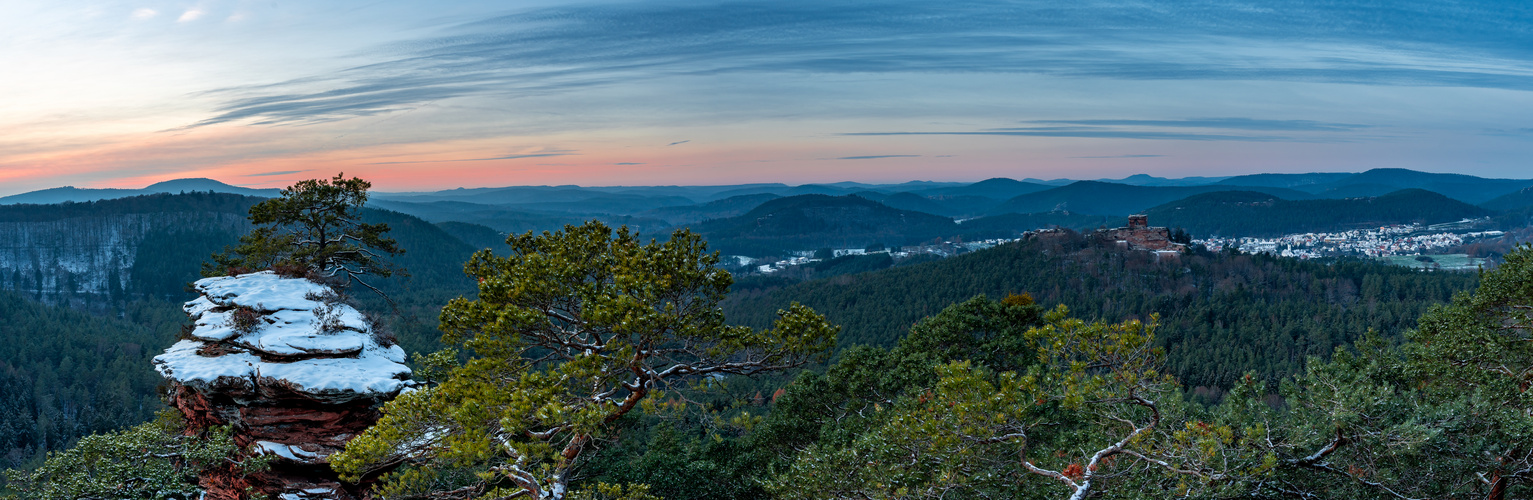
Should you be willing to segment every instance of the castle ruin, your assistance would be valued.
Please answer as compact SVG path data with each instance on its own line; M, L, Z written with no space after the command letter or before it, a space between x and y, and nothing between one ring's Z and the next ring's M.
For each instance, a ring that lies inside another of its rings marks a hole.
M1147 214L1135 214L1128 216L1128 226L1111 229L1100 229L1093 235L1111 241L1115 241L1120 247L1132 250L1138 250L1160 252L1180 252L1186 249L1185 245L1171 241L1169 228L1163 227L1149 227Z

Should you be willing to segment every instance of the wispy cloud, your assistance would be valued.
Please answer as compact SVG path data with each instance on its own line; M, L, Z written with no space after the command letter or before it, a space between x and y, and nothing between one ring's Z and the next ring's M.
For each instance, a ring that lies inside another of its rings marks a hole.
M155 17L159 14L156 10L149 8L140 8L133 11L130 15L131 18L138 20L147 20Z
M690 140L683 140L681 141L673 142L669 144L666 145L668 146L673 146L688 143L692 141Z
M370 165L418 164L423 163L471 162L516 159L575 155L573 153L541 153L537 154L523 154L484 158L455 159L441 160L398 161L366 163Z
M197 20L205 15L205 11L200 8L192 8L185 11L177 20L177 22L183 23Z
M880 155L858 156L853 156L834 158L837 160L865 160L872 159L895 158L919 157L922 155L910 155Z
M756 0L723 4L640 3L623 5L563 6L490 18L446 28L439 36L388 45L369 52L378 61L343 71L268 85L219 89L208 94L219 102L213 114L191 126L238 121L266 125L316 123L378 114L445 99L491 95L512 98L685 75L700 76L729 74L1022 73L1071 78L1130 80L1233 80L1323 82L1369 85L1473 87L1532 90L1533 11L1506 9L1504 4L1470 1L1450 3L1402 0L1388 9L1360 9L1345 3L1280 0L1253 9L1221 2L1127 2L1120 0L1086 0L1063 9L1052 3L1017 4L976 1L943 2ZM1098 124L1284 131L1352 130L1363 126L1338 123L1196 119L1134 124L1112 119Z
M1165 157L1169 155L1155 154L1130 154L1128 155L1098 156L1074 156L1069 158L1082 159L1111 159L1134 158L1148 158Z
M968 136L1061 137L1161 140L1206 141L1284 142L1312 142L1285 136L1266 136L1186 133L1149 131L1089 130L1025 129L993 129L976 131L917 131L844 133L839 135L852 136L918 136L941 135Z
M633 162L620 162L618 163L613 164L616 165L643 165L647 163Z
M1051 120L1032 120L1025 123L1058 125L1106 126L1174 127L1179 128L1205 128L1264 131L1349 131L1369 127L1369 125L1321 122L1310 120L1273 120L1246 118L1195 118L1178 120L1111 119Z
M841 134L852 136L945 135L1052 137L1130 139L1192 141L1295 142L1348 142L1350 138L1337 134L1369 128L1369 125L1325 122L1310 120L1279 120L1242 117L1221 117L1216 118L1166 119L1074 119L1030 120L1022 122L1035 125L1024 127L1004 127L975 130L935 131L863 132ZM1078 156L1072 158L1140 158L1159 157L1165 155L1117 155L1113 156ZM1296 132L1296 135L1268 135L1249 132Z
M273 176L293 174L307 171L309 170L293 170L291 171L277 171L260 173L248 174L242 176L244 177L254 177Z
M1533 128L1520 128L1504 129L1497 128L1493 129L1485 129L1481 131L1481 135L1505 137L1516 137L1533 138Z

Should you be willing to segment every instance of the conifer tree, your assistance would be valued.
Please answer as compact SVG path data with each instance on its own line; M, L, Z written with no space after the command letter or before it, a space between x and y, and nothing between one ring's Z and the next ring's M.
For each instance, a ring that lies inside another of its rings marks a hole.
M834 345L837 330L811 309L795 304L781 312L774 328L763 330L727 325L719 305L733 280L698 235L678 230L668 241L643 243L624 226L615 232L597 220L554 233L516 235L507 239L513 254L500 258L485 250L474 255L465 270L479 281L477 299L455 298L442 311L443 342L470 351L468 362L458 365L458 352L450 348L429 357L431 377L441 381L435 386L406 393L386 405L379 423L348 443L345 451L331 458L332 466L353 479L402 463L409 465L385 476L381 493L384 497L572 499L571 484L580 465L596 450L617 440L615 421L655 400L661 392L684 393L691 383L729 375L751 375L799 366L822 355ZM623 498L641 498L641 488L624 490Z
M208 470L232 465L235 470L245 473L265 470L271 458L263 456L236 461L234 457L239 450L227 428L215 428L205 436L186 435L184 422L179 412L167 409L161 412L156 420L119 431L92 435L81 439L75 447L65 451L49 453L44 463L35 470L7 470L8 488L18 495L0 497L7 500L66 500L124 498L163 500L188 500L202 498L203 493L198 486L198 475Z
M404 253L394 239L383 236L390 230L386 223L369 224L362 221L361 210L368 198L369 182L356 177L346 179L342 173L333 178L304 180L282 190L279 197L264 201L250 208L250 220L259 227L241 238L239 246L213 255L213 263L204 265L204 276L223 275L238 269L267 269L284 266L295 267L306 272L337 279L343 287L355 282L375 291L379 290L363 278L370 276L388 277L399 271L381 258Z

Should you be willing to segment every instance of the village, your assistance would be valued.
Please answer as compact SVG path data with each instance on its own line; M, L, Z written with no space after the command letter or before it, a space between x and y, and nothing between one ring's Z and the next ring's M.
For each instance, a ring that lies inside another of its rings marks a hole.
M933 244L906 246L895 249L840 248L830 250L830 258L867 255L886 254L897 260L923 255L930 255L942 258L993 247L1002 244L1019 240L1023 238L999 238L973 241L945 241ZM753 265L754 273L771 274L795 266L823 261L814 249L795 252L790 258L756 264L761 260L743 256L727 256L742 265Z
M795 266L822 261L825 257L832 258L854 255L868 255L884 253L897 260L923 255L930 255L942 258L984 249L1042 234L1058 234L1058 229L1043 229L1025 232L1018 238L1000 238L971 241L947 241L923 245L907 246L896 249L874 248L847 248L824 251L799 251L789 258L755 266L754 271L763 274L770 274ZM1153 252L1158 259L1164 254L1174 255L1184 250L1186 246L1171 241L1170 232L1166 227L1149 227L1147 216L1141 214L1129 215L1127 227L1097 230L1093 233L1116 243L1120 248ZM743 265L754 264L753 259L741 256L729 256Z
M1303 259L1348 255L1375 257L1406 256L1427 254L1465 244L1476 240L1503 236L1503 231L1453 232L1452 230L1468 224L1453 223L1425 226L1419 224L1393 225L1370 229L1362 229L1331 233L1309 233L1293 234L1272 238L1243 237L1195 239L1194 243L1203 245L1214 252L1233 247L1247 253L1267 253Z
M1486 221L1475 219L1449 223L1428 225L1416 224L1394 225L1329 233L1301 233L1269 238L1253 237L1214 237L1192 240L1193 246L1199 245L1216 252L1231 248L1247 253L1265 253L1301 259L1343 256L1362 256L1385 259L1403 265L1388 258L1432 254L1478 240L1503 237L1504 233L1496 230L1464 232ZM943 258L1025 239L1030 232L1019 238L1003 238L974 241L946 241L939 243L888 249L843 248L831 249L828 255L818 255L824 251L805 250L796 252L786 259L768 261L742 256L728 256L742 266L749 265L753 273L772 274L792 267L823 261L825 257L834 258L852 255L872 255L882 253L898 260L920 255L930 255ZM1124 247L1158 253L1175 253L1182 250L1182 246L1169 241L1165 228L1151 227L1142 215L1131 216L1129 227L1098 230Z

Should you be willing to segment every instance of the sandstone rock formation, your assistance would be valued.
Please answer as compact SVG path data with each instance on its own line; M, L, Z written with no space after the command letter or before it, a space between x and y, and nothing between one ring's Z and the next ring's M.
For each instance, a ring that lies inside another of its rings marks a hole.
M354 308L338 301L330 287L300 278L285 278L268 271L243 275L202 279L194 285L202 295L183 306L196 325L188 336L154 359L156 369L169 380L173 404L186 416L191 432L219 425L230 425L239 446L274 455L271 470L247 476L230 469L202 477L208 500L244 499L247 490L265 494L275 500L333 499L363 499L362 486L343 484L327 464L327 457L341 449L346 441L376 421L381 404L412 386L402 348L380 342L363 316Z

